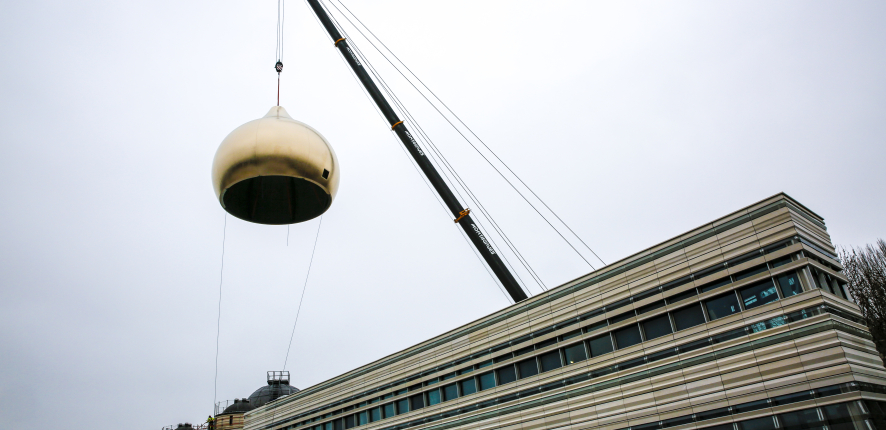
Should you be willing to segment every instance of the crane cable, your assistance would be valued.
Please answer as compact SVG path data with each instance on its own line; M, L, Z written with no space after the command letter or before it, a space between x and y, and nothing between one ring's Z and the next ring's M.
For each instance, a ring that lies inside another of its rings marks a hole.
M479 213L491 223L495 231L499 234L527 271L543 291L547 290L546 286L528 262L522 255L503 230L470 189L467 184L455 170L446 158L433 142L421 126L419 122L415 120L411 113L399 99L384 79L356 46L351 46L363 60L363 62L380 83L382 88L398 108L417 130L419 139L432 149L430 160L437 164L438 169L442 170L444 175L461 200L472 200L480 210ZM362 32L335 4L331 3L334 8L372 45L371 40L365 36ZM470 199L465 199L461 194L458 187L454 185L447 175L447 170L468 195ZM524 286L528 290L518 273L511 266L510 261L502 254L505 263ZM442 161L435 161L435 156L439 157ZM332 20L338 24L334 17L330 14ZM478 218L478 222L483 226L482 221ZM445 168L440 168L441 163ZM342 33L346 32L341 28ZM379 48L372 46L377 50ZM491 240L493 238L486 236Z
M454 176L458 178L459 183L463 184L464 188L468 191L466 184L463 183L457 173L455 173L445 158L427 136L421 127L408 110L390 88L382 76L374 68L362 52L353 42L349 46L362 60L362 62L379 83L382 89L406 118L411 121L419 132L418 136L420 140L433 149L430 153L429 160L436 165L439 170L443 171L444 178L459 196L461 200L467 200L461 194L458 187L454 185L447 172L448 171ZM519 279L524 288L530 293L518 273L514 271L505 255L500 253L506 265L510 267L515 276ZM338 22L333 14L329 13L330 18L347 39L347 33ZM488 213L479 212L485 217L498 227ZM521 261L530 273L534 273L531 267L527 267L528 263L521 260ZM444 162L437 161L434 156L435 151ZM497 229L496 230L505 238L506 242L509 242L503 232ZM497 246L492 238L487 235L487 238L492 242L493 246ZM343 14L333 3L333 5L347 20L347 16ZM482 206L474 196L474 201L480 206ZM477 222L482 226L482 222L478 219ZM518 253L512 246L512 250ZM544 289L541 282L539 285ZM321 6L325 7L321 1ZM439 167L442 163L444 167Z
M448 218L450 212L438 194L433 189L429 181L421 172L415 162L403 146L398 143L396 145L403 153L418 175L425 184L430 193L438 203ZM345 66L347 70L351 71L351 75L355 82L370 104L379 116L380 119L385 120L384 116L372 99L344 58L339 55L339 58ZM499 288L509 305L514 303L497 279L484 262L475 249L474 253L480 263L486 270L495 285ZM458 229L470 249L474 249L473 245L461 229ZM322 27L322 24L316 16L312 14L318 25ZM305 0L307 6L310 7ZM321 6L325 7L321 2Z
M401 65L417 80L422 87L426 90L475 138L491 153L493 157L503 165L508 172L512 175L576 238L602 263L607 264L580 238L532 189L456 114L401 60L340 0L338 0L342 7L374 37L394 58ZM458 128L415 85L371 40L360 32L369 42L422 96L471 146L477 153L481 155L512 188L536 211L585 262L594 269L593 265L586 259L582 255L525 196Z

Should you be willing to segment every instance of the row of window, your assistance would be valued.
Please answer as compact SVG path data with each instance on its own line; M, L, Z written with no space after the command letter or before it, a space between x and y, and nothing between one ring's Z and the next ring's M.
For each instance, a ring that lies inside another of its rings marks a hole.
M439 387L418 393L366 410L350 414L332 421L321 424L311 424L326 417L321 417L295 424L292 428L309 425L311 430L340 430L347 429L423 408L488 389L584 360L613 350L608 337L601 336L554 350L471 377L455 381L456 374L447 375ZM686 353L772 328L782 326L791 321L797 321L825 313L831 313L857 321L858 319L835 309L819 306L793 312L789 314L752 324L710 337L684 344L648 355L601 368L589 373L594 378L661 360L682 353ZM411 388L416 390L423 389L420 384Z
M739 256L709 268L698 271L684 277L594 310L579 316L497 345L488 349L410 376L339 400L299 414L294 419L311 415L396 386L456 367L467 362L548 334L552 332L599 316L630 304L674 289L724 270L787 247L800 241L809 242L799 236L795 236ZM792 257L788 256L730 275L707 282L703 285L639 308L596 323L583 329L585 333L597 330L632 317L641 315L670 304L685 300L700 293L709 291L766 271L767 267L774 268L790 262ZM644 330L647 340L700 324L703 320L703 313L695 309L688 309L677 315L679 320L673 322L669 331L662 317L658 317L657 321L649 322ZM643 340L636 330L624 330L621 334L621 348L635 344ZM513 354L520 355L555 344L558 339L551 339L519 349ZM359 407L407 392L405 388L396 392L362 402L354 407ZM460 369L454 373L463 374L488 366L492 362L486 362ZM801 291L798 282L796 288L795 294ZM783 297L791 296L783 289ZM432 384L441 378L428 381ZM496 361L500 361L502 357L496 357Z

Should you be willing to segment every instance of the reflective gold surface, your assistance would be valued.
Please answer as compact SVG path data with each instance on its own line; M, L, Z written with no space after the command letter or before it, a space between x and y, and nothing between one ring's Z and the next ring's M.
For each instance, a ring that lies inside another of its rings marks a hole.
M290 117L283 107L275 106L264 117L242 125L230 133L219 146L213 163L212 174L213 188L225 210L241 219L262 224L289 224L305 221L320 215L328 209L337 191L339 179L337 159L331 146L316 130Z

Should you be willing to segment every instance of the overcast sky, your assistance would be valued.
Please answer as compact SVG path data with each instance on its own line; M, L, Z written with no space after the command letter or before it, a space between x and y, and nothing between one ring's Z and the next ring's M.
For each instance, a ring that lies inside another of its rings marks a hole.
M184 421L201 422L212 410L212 401L245 397L264 384L265 371L282 369L318 221L291 226L287 227L253 225L228 216L224 255L217 396L214 392L216 328L225 215L211 190L209 169L217 146L233 128L265 114L275 101L276 1L35 1L4 1L0 21L0 407L4 428L129 428L154 429ZM886 3L833 1L650 2L344 0L346 4L607 262L613 262L783 190L824 217L836 245L861 245L885 236L883 186L886 182ZM292 116L318 129L333 144L341 164L341 190L324 218L288 365L295 386L304 388L501 309L509 304L374 109L303 2L289 0L286 10L282 104ZM370 57L545 283L554 287L592 269L455 133L379 57ZM351 34L367 56L372 48Z

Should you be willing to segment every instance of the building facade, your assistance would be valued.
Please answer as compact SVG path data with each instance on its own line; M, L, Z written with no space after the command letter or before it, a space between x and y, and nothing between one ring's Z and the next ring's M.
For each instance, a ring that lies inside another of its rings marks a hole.
M422 343L248 412L245 416L245 430L298 429L310 430L579 429L730 429L885 429L881 407L886 401L886 372L857 309L846 293L844 275L822 218L785 194L779 194L524 301Z

